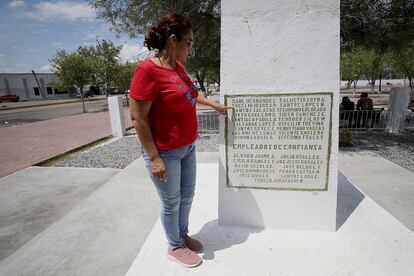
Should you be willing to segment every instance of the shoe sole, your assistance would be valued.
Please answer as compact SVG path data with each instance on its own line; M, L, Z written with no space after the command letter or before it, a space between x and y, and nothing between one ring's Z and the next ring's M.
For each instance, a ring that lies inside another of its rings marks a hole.
M167 253L167 258L172 261L174 261L184 266L185 267L192 268L197 266L201 264L202 263L202 259L200 259L200 261L196 264L188 264L184 263L172 256L168 254Z

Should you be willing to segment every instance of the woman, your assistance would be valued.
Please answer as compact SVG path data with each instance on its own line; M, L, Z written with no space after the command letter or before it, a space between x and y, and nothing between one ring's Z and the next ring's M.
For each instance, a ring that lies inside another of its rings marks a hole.
M186 59L191 49L193 41L192 25L187 17L175 13L166 16L155 26L149 29L144 42L149 50L158 49L158 53L156 57L141 62L134 73L130 90L131 104L130 102L131 117L143 148L143 156L150 176L156 188L161 200L161 212L160 217L169 245L167 255L170 260L176 261L187 267L195 267L201 263L201 258L196 254L204 250L201 242L188 236L188 219L194 194L196 175L195 141L197 137L198 129L196 114L196 102L211 106L221 114L225 113L227 109L224 105L212 102L201 95L188 76L182 64Z

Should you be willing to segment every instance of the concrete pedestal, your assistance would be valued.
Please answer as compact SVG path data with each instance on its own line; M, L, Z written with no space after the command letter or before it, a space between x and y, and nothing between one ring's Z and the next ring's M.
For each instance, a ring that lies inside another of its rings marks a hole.
M402 87L391 88L388 112L388 119L387 128L386 128L389 133L393 133L395 134L399 133L403 131L405 126L405 117L407 112L409 100L409 93L408 88Z
M337 184L337 171L339 72L339 0L287 1L269 1L228 0L222 1L221 90L221 101L235 107L221 123L218 224L222 225L263 227L267 228L335 231Z
M108 98L108 105L110 116L111 127L112 131L112 135L118 137L122 137L124 136L126 131L124 114L123 110L122 97L120 96L111 96L109 97Z

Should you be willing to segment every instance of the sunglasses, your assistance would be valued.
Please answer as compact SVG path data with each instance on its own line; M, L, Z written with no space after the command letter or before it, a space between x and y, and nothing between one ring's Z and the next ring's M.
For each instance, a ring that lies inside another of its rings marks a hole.
M193 41L187 40L189 39L184 39L186 42L188 47L191 48L193 44Z

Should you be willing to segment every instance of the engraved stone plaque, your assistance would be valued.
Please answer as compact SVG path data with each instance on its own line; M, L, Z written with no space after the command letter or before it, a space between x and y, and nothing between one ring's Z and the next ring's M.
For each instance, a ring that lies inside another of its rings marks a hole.
M328 187L329 161L331 147L332 113L332 93L328 92L319 93L281 94L273 94L257 95L253 94L233 95L225 95L225 104L236 108L229 110L225 122L227 187L239 188L315 191L326 191Z

